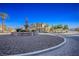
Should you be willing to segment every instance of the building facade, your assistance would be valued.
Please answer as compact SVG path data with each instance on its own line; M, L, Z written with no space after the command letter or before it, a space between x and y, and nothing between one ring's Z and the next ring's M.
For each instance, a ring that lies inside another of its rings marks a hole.
M31 24L30 29L30 31L35 30L33 31L44 32L52 32L59 33L63 33L68 32L68 29L59 28L55 28L51 26L47 25L49 24L39 23L34 23L36 24Z
M31 24L30 29L33 30L40 32L50 32L50 26L49 28L48 24L41 23L37 23L35 24Z

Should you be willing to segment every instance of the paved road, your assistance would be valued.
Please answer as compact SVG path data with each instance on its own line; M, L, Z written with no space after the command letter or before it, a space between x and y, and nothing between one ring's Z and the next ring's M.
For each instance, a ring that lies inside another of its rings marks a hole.
M72 36L70 37L66 36L67 42L62 46L56 49L49 51L38 54L38 56L79 56L79 36Z

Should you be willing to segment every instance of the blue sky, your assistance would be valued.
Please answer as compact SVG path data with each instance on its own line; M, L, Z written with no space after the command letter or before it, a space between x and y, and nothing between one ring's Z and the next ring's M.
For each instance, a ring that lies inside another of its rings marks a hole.
M28 3L24 4L19 4L21 3L17 4L19 3L15 4L14 3L10 4L12 3L8 4L9 3L5 4L1 4L0 2L0 12L3 12L8 14L9 15L7 19L5 20L5 24L8 26L14 27L14 28L24 25L24 23L26 19L27 16L28 18L29 24L38 22L47 23L51 25L52 23L53 25L60 24L67 24L72 28L79 27L79 4L72 4L74 3L70 4L62 3L64 4L59 3L59 4L54 3L48 4L40 4L42 3L36 4L26 4ZM0 18L0 25L1 23L1 16Z

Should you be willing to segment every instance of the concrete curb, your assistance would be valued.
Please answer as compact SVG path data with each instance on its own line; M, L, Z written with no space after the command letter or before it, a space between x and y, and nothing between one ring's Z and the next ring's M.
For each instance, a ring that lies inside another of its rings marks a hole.
M64 39L64 40L65 41L60 44L53 47L52 47L45 49L32 52L19 54L13 55L9 55L12 56L28 56L36 54L47 51L52 50L61 46L66 43L66 38L65 38L61 36L57 36L60 37L61 37ZM40 34L43 35L51 35L53 34ZM53 36L54 36L55 35L53 35Z
M10 35L12 33L9 32L7 33L0 33L0 35Z

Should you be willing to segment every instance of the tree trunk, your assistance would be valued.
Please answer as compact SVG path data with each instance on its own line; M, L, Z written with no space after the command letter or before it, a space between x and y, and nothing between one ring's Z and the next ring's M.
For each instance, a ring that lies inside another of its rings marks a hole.
M4 19L2 19L2 32L4 32Z
M28 32L28 29L26 29L26 32Z

